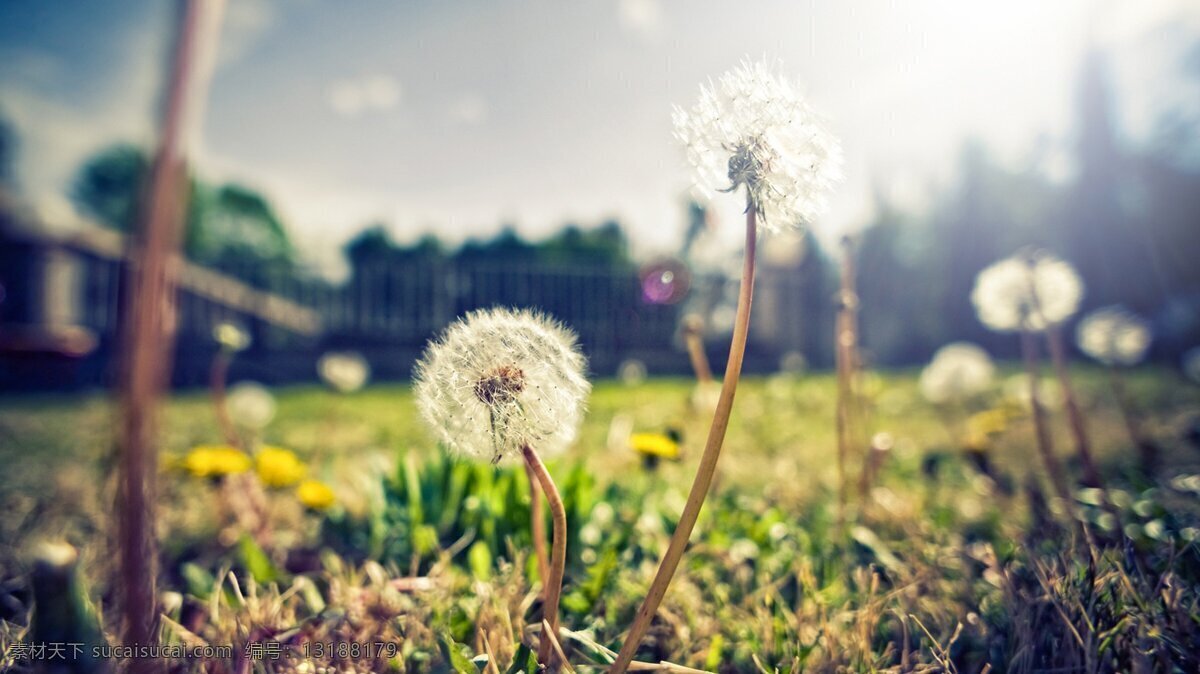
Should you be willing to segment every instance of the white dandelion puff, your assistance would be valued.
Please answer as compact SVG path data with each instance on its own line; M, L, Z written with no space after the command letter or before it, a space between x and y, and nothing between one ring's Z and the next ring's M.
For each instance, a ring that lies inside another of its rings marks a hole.
M622 361L618 368L618 379L624 384L628 386L636 386L644 383L647 376L647 367L643 361L636 359L627 359Z
M1143 359L1150 345L1152 336L1149 326L1139 317L1120 307L1114 306L1099 309L1091 313L1080 322L1076 331L1076 342L1080 349L1089 356L1104 364L1128 366L1136 364Z
M421 414L447 449L473 459L493 461L519 460L526 445L545 457L563 451L574 441L591 387L584 375L585 359L577 348L575 334L557 322L532 311L498 308L472 312L449 327L441 337L430 343L415 369L415 393Z
M221 321L214 326L212 330L213 339L220 345L222 349L231 352L238 352L246 350L251 345L252 339L249 333L239 324L228 321Z
M807 225L827 209L827 193L841 179L842 153L840 143L790 82L765 61L745 62L707 86L702 86L698 102L690 111L675 107L673 114L676 138L683 143L697 174L697 185L709 195L713 191L734 191L745 185L750 206L756 210L762 227L770 232Z
M255 382L247 381L235 385L230 388L226 403L230 418L237 426L252 430L260 430L266 427L273 419L276 413L276 402L274 396L263 386Z
M366 383L370 376L370 367L366 360L359 354L354 352L329 352L321 356L318 362L318 372L322 380L333 389L341 393L349 393L361 389Z
M919 386L922 393L929 401L938 404L965 400L984 392L991 386L995 371L991 358L980 346L966 342L954 342L940 348L920 375Z
M1003 332L1022 330L1042 330L1065 321L1075 314L1083 295L1083 283L1075 269L1068 262L1042 251L1035 251L1018 254L995 263L978 273L971 297L980 321L992 330Z

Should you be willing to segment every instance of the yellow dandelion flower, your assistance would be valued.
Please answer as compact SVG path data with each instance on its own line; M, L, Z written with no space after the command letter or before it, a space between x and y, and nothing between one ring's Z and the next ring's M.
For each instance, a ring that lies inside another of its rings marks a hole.
M183 462L183 467L192 475L198 477L217 477L245 472L251 468L251 460L245 453L233 447L225 445L203 445L196 447L189 451Z
M998 408L979 412L970 416L967 421L968 434L990 437L1001 434L1008 428L1008 413L1003 409Z
M659 433L635 433L630 436L630 446L636 452L644 456L650 456L674 460L680 458L680 449L678 443L666 435Z
M333 506L337 499L332 489L326 483L309 479L301 482L296 490L296 496L301 503L308 508L316 510L323 510Z
M294 485L304 478L307 471L306 465L290 450L272 446L263 446L257 454L256 459L256 471L261 481L269 487L283 488Z
M969 431L964 440L964 447L967 451L974 452L985 452L991 448L991 438L988 434Z

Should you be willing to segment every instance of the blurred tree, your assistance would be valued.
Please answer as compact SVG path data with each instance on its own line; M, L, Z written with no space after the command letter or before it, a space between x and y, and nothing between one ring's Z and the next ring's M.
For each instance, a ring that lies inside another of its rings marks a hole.
M228 273L261 286L268 283L271 278L294 268L294 250L284 226L265 197L249 188L235 184L211 187L194 178L190 182L190 196L185 234L184 250L188 257L200 263L221 268ZM130 231L137 216L138 197L149 168L147 155L137 146L122 143L102 151L87 161L78 173L74 183L73 196L79 205L103 224L121 231Z
M266 263L287 268L294 262L294 250L282 223L267 200L260 194L246 187L234 184L227 184L213 190L205 189L204 197L196 201L200 206L196 215L199 219L189 225L188 252L195 260L224 267Z
M120 231L129 231L132 227L137 214L138 197L149 168L149 160L140 148L127 144L120 144L102 151L87 161L78 173L74 183L73 196L82 207L102 223Z
M801 350L810 365L817 367L831 367L834 362L834 313L833 305L837 288L837 268L809 227L804 234L804 255L796 271L799 277L800 297Z
M344 245L343 251L352 269L358 269L365 264L384 263L391 259L397 249L386 226L380 222L369 226L356 235Z
M1077 103L1078 134L1077 143L1078 176L1065 197L1061 223L1067 238L1066 257L1075 264L1089 286L1084 306L1094 307L1100 304L1119 303L1142 307L1163 295L1163 288L1151 255L1149 231L1137 223L1131 212L1140 208L1130 157L1117 141L1110 81L1103 54L1094 50L1086 58L1081 75Z
M935 242L928 222L902 212L877 193L874 219L860 236L857 248L858 290L860 305L860 340L864 351L874 365L916 361L922 358L944 338L944 325L934 298L938 296L942 273L931 262L936 260ZM831 286L826 303L826 315L833 315L834 290Z
M552 262L560 262L576 264L622 266L629 263L628 250L628 241L619 223L609 219L594 229L584 230L576 225L567 225L557 234L536 245L539 259Z

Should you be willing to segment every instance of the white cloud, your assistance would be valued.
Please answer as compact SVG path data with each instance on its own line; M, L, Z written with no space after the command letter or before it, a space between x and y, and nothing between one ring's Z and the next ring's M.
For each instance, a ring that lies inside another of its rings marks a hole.
M351 118L374 112L384 112L397 108L401 97L401 86L392 76L381 74L342 80L334 83L329 89L328 100L330 107L341 116Z

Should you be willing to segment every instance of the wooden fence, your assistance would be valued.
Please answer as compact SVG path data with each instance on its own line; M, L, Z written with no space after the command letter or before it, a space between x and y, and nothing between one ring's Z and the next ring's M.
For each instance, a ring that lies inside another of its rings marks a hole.
M686 372L687 362L676 331L685 303L659 304L646 300L637 270L596 265L437 258L357 267L346 282L335 284L297 271L266 273L217 271L188 263L181 264L178 303L178 343L174 381L182 386L202 384L215 348L213 327L224 320L239 323L252 333L253 347L236 361L233 377L280 383L313 379L318 355L329 349L354 349L366 355L378 379L406 378L426 341L463 313L496 305L539 308L575 329L595 375L610 377L625 358L636 358L648 364L651 372ZM0 226L0 387L18 389L43 386L66 388L106 384L112 369L125 257L121 235L95 226L76 227L67 235L46 234L54 229L6 211ZM797 274L768 269L760 276L755 324L748 363L751 369L773 369L780 353L804 347L804 331L794 306L804 287ZM694 280L690 306L710 310L737 289L718 276ZM724 357L719 334L714 339L713 359Z

